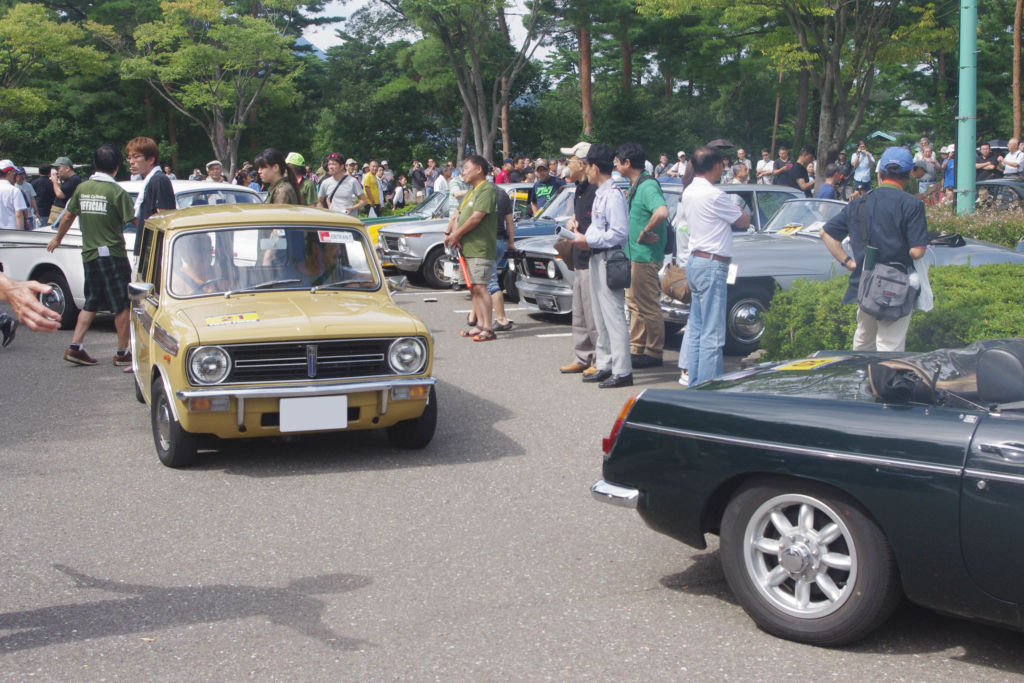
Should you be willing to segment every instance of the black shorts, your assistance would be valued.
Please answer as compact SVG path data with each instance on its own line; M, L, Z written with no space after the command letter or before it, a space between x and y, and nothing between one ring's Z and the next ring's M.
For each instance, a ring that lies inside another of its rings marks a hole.
M131 267L127 257L100 257L84 263L85 283L84 281L85 300L83 310L92 312L105 311L116 313L129 307L127 288L131 277Z

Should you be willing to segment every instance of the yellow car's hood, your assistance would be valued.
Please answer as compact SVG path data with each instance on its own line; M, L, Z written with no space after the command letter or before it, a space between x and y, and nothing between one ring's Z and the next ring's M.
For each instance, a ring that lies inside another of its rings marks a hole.
M193 324L202 344L230 343L244 343L301 339L396 336L429 334L422 322L379 294L332 291L320 291L314 294L304 290L277 293L241 294L228 298L214 297L192 300L183 305L179 313Z

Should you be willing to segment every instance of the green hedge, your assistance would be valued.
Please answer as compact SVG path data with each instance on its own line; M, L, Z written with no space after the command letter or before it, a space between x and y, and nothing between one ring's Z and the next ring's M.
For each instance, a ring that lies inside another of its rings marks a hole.
M925 351L941 348L959 347L981 339L1018 336L1024 336L1024 268L1016 264L991 264L977 267L949 266L931 268L929 278L935 296L934 309L928 312L914 311L905 346L908 351ZM839 303L848 285L848 277L837 277L825 282L797 281L789 291L777 291L765 316L766 328L760 344L772 359L799 358L821 349L851 349L856 324L856 305Z
M964 236L995 243L1014 249L1024 235L1024 214L1019 210L980 210L965 216L956 216L949 207L928 207L926 210L928 230L946 233L959 233Z

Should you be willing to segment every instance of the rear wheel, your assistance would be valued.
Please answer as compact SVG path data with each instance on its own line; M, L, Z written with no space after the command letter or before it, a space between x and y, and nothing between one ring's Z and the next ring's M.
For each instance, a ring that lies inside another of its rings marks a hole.
M424 259L421 272L427 285L433 288L442 289L447 289L451 288L451 282L444 277L444 259L445 253L443 247L436 247L428 253Z
M437 415L437 402L434 387L430 389L427 405L420 417L400 422L387 428L387 434L390 441L396 447L407 449L419 449L424 447L431 441L436 429Z
M764 313L768 308L770 293L766 288L757 285L740 283L729 288L727 298L726 333L725 352L730 355L748 355L759 348L759 342L764 332Z
M165 392L164 385L160 377L155 377L151 387L151 421L154 441L158 456L161 462L168 467L177 468L185 467L193 463L197 454L197 437L183 430L175 417L170 403L171 399Z
M882 532L854 501L840 491L816 484L775 478L751 484L739 491L729 503L722 518L720 553L724 572L732 590L748 615L764 630L782 638L824 646L838 646L858 640L884 622L898 603L900 589L894 556Z
M79 312L71 293L66 278L60 270L51 268L40 273L35 279L44 284L49 286L53 289L49 294L39 294L39 300L49 308L60 315L60 329L74 329Z

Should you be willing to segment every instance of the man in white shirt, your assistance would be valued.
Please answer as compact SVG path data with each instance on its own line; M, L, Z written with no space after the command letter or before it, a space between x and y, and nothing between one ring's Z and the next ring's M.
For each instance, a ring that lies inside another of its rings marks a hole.
M227 181L223 174L223 164L218 160L212 160L206 164L207 174L207 181L212 182L227 182Z
M12 161L5 159L0 162L0 228L23 230L27 229L27 212L28 206L25 200L25 195L14 185L16 167Z
M761 151L761 160L757 162L756 171L756 179L758 184L774 184L774 162L771 157L769 150L764 147Z
M687 325L689 380L691 386L723 373L723 348L726 336L727 278L732 256L732 228L748 228L751 218L732 202L729 197L716 186L722 175L724 163L721 153L714 148L702 147L694 155L694 180L683 193L679 208L689 228L689 257L686 264L687 278L693 296Z
M682 178L685 176L688 164L685 151L679 151L677 154L678 163L673 164L667 173L669 176Z
M1020 142L1018 138L1011 138L1008 142L1008 152L1005 156L1001 156L998 160L1003 171L1003 177L1008 179L1017 180L1024 178L1024 151L1020 151Z
M451 177L451 169L445 165L441 169L440 173L435 180L433 186L433 193L447 193L449 190L449 180Z
M346 169L353 172L358 166L357 162L350 158L345 164L341 164L341 156L336 153L330 153L327 158L327 170L331 175L322 182L318 191L318 199L321 206L335 212L351 216L356 216L359 208L366 204L362 198L363 192L361 183L352 176L346 173Z

